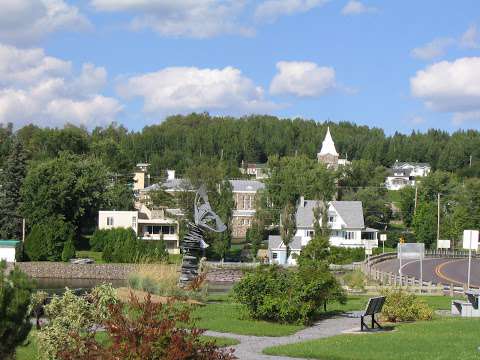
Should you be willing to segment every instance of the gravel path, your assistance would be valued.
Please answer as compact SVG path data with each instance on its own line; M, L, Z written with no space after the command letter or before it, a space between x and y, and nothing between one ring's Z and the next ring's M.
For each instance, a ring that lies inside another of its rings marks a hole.
M344 331L354 328L359 327L359 319L350 314L346 314L319 321L312 326L291 335L281 337L251 336L208 331L204 334L212 336L233 338L239 340L240 344L232 347L235 349L235 355L241 360L306 360L304 359L287 357L283 356L274 356L261 354L264 348L315 339L329 337L340 334Z

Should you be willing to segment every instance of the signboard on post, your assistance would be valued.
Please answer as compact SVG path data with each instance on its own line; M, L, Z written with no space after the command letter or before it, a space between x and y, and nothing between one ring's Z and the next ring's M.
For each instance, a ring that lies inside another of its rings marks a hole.
M397 256L399 259L403 259L420 260L424 258L425 247L425 243L399 243L398 246L398 251Z
M449 240L437 240L437 249L450 249L451 245L451 241Z
M464 230L463 239L463 248L469 250L478 250L479 235L479 231L477 230Z
M387 239L387 235L385 234L380 234L380 241L385 242Z

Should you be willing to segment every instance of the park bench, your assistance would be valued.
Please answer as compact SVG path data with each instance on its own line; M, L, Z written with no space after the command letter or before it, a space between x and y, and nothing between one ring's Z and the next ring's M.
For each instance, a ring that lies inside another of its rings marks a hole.
M382 296L383 297L378 297L370 298L367 304L364 312L360 314L361 324L361 331L374 329L376 324L378 328L382 328L379 323L375 319L375 314L379 314L382 310L386 297ZM371 327L369 328L365 322L365 318L371 315Z
M479 300L480 294L480 290L473 290L471 289L464 292L466 296L468 301L458 300L452 300L451 311L452 315L459 315L463 317L480 317Z

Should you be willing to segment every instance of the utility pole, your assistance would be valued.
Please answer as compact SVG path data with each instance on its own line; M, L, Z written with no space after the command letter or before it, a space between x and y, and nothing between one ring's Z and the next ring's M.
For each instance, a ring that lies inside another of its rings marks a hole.
M22 221L22 243L26 242L25 241L25 233L26 225L25 218L23 218Z
M415 193L414 208L414 216L416 213L418 198L418 188L416 185L415 189Z
M440 193L438 193L437 208L437 242L440 238Z
M470 155L469 160L469 166L471 169L472 163L472 155Z

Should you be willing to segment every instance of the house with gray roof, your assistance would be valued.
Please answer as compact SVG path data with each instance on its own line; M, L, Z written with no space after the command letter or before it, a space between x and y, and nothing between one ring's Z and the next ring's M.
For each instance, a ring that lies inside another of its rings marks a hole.
M427 176L431 171L431 166L427 163L405 162L399 162L397 159L391 169L389 169L389 173L385 181L385 185L388 190L399 190L407 186L415 186L418 177L423 177Z
M368 244L369 247L378 247L378 230L366 227L364 223L362 201L328 201L327 224L330 229L330 244L334 246L354 248L355 247L364 247ZM291 264L296 264L295 258L299 255L302 248L313 238L315 230L315 222L314 209L317 207L323 208L323 203L315 200L306 200L301 196L296 213L296 234L290 246L291 251L291 255L286 263ZM286 249L279 236L269 236L269 255L271 262L285 263Z

